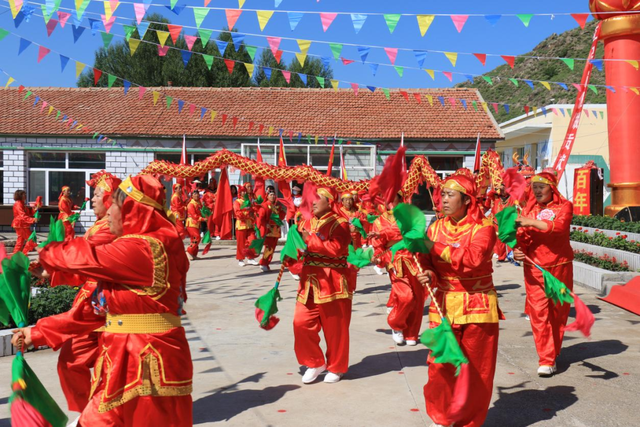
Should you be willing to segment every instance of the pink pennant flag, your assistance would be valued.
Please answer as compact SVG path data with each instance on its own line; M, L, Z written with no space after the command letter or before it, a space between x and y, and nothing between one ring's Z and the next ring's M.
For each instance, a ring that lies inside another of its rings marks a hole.
M337 16L337 13L320 13L320 14L322 25L324 32L326 32L327 31L329 27Z
M353 90L356 97L358 96L359 85L356 83L351 83L351 86Z
M558 110L555 108L551 108L552 112L556 115L558 115Z
M110 33L110 31L115 21L116 17L115 15L112 16L107 20L105 15L100 15L105 28L106 33Z
M287 83L290 83L291 76L291 72L290 71L282 70L281 71Z
M226 9L225 12L228 24L229 31L230 30L232 30L242 12L242 10L232 9Z
M66 24L67 21L71 15L70 13L69 13L58 11L58 17L60 25L63 29Z
M576 21L583 30L584 28L587 20L590 15L591 14L585 13L580 13L576 14L571 14L571 15Z
M579 91L582 90L582 85L574 83L571 84Z
M40 62L46 55L50 53L50 49L47 48L43 46L39 46L38 57L37 62L40 63Z
M47 22L46 27L48 36L50 37L55 28L58 23L59 22L55 19L52 18Z
M493 104L492 102L492 105L496 114L498 114L498 104L494 102Z
M484 67L486 64L486 59L487 55L482 53L474 53L473 55L481 62Z
M41 106L41 112L43 112L44 108L48 105L47 101L43 101L42 105Z
M470 15L450 15L451 19L456 28L459 33L461 32L469 16Z
M169 46L162 46L158 45L158 55L162 57L164 57L167 53L169 49Z
M385 47L384 49L388 56L392 65L395 65L395 61L398 53L398 48L391 48Z
M143 97L146 91L146 88L142 86L140 86L138 92L138 98L140 101Z
M144 17L146 12L144 4L140 3L134 3L134 8L137 24L139 25L142 20Z
M449 100L451 104L451 105L455 107L456 103L456 99L454 98L449 98Z
M442 72L442 74L446 77L452 82L452 73L450 72Z
M502 58L509 64L512 69L514 68L515 61L515 57L513 56L501 55Z
M267 37L268 43L273 54L275 56L277 52L282 39L279 37Z
M189 114L193 115L192 114L194 113L196 106L195 104L191 103L189 106Z
M588 117L589 117L589 113L588 110L585 109L583 110L585 115Z
M341 58L343 65L348 65L356 61L353 60L344 58L345 57L341 57Z
M194 44L198 37L189 35L184 35L185 40L188 47L189 51L191 51Z
M204 0L204 7L207 7L211 0Z

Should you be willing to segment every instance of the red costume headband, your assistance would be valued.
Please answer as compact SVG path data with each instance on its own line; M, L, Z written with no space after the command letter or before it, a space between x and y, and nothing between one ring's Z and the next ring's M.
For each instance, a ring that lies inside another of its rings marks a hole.
M111 197L116 188L121 184L122 180L116 176L103 170L92 175L91 180L86 181L88 185L94 188L101 188L103 191L103 202L106 208L110 208L112 201Z
M59 201L63 196L64 198L64 194L65 190L70 190L70 187L67 186L63 186L61 190L61 192L58 199Z
M483 221L484 216L480 208L479 208L476 196L477 192L477 187L474 179L471 173L468 169L460 169L446 179L441 187L444 189L449 189L457 191L469 197L471 201L467 208L467 218L473 222L479 223Z

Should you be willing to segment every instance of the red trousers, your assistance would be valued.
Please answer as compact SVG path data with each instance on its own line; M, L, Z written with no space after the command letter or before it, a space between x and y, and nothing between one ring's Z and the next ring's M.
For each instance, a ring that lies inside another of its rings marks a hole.
M451 325L462 350L469 361L469 401L464 406L461 420L450 420L449 414L456 378L455 374L456 368L450 364L435 364L430 356L427 361L428 369L428 382L424 387L424 393L427 413L434 423L444 425L449 425L456 421L456 426L482 426L487 415L491 399L496 365L499 329L499 323L474 323L476 324ZM431 328L438 325L431 322Z
M198 253L199 248L199 244L201 240L200 229L192 227L187 227L186 229L190 238L190 244L188 248L187 247L187 252L194 257L196 257Z
M416 277L405 271L405 277L400 278L396 276L395 271L392 269L389 273L391 281L392 289L389 301L387 305L394 308L388 316L388 323L391 328L396 331L402 331L405 339L418 341L423 315L425 298L424 295L425 289L419 282Z
M95 393L88 405L82 413L78 425L85 427L129 427L138 426L189 427L193 426L192 413L192 399L191 395L183 396L149 396L137 397L123 404L100 414L98 410L103 391L101 390Z
M207 219L207 229L209 232L212 239L217 236L219 236L219 232L218 228L213 222L213 215L210 215Z
M65 241L67 241L72 240L75 236L74 224L73 224L68 221L63 221L63 223L65 231Z
M362 234L361 236L360 232L352 232L351 234L352 242L353 247L354 245L354 250L362 247Z
M539 365L553 366L561 350L564 333L564 328L567 322L571 304L556 304L545 295L542 273L533 266L525 264L524 273L526 292L526 311L529 316L534 340L539 359ZM573 264L569 262L555 267L543 267L550 273L566 285L569 289L573 291Z
M493 249L494 253L498 255L498 260L501 261L505 261L507 257L507 254L508 250L506 245L498 239L497 239Z
M178 232L181 239L183 239L187 236L187 232L185 226L184 221L178 219L177 221L176 219L176 227Z
M16 246L15 244L14 251L11 253L14 254L23 250L27 241L30 236L31 232L31 228L16 228L15 230L17 235Z
M255 231L252 229L247 229L243 230L236 230L236 237L237 245L236 260L243 260L246 258L252 259L256 257L246 253L251 242L255 237Z
M100 336L98 332L93 332L88 335L74 338L65 342L61 348L58 363L58 372L62 389L67 400L69 411L82 412L89 402L92 375L90 370L93 368L98 357L100 348L99 341Z
M312 368L318 368L325 364L325 356L320 346L320 330L322 329L327 347L326 356L326 364L329 371L335 373L346 373L349 365L349 330L352 303L351 299L341 299L317 305L313 300L313 294L310 292L306 305L297 301L294 313L294 348L298 362L302 365Z
M264 251L261 259L259 263L264 266L268 266L272 260L278 240L278 237L266 237L264 243Z

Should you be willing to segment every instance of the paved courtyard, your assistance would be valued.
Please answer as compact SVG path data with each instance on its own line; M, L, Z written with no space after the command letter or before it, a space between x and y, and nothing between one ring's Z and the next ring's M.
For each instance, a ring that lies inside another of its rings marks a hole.
M189 273L187 315L184 321L194 363L194 421L195 425L266 426L427 426L432 424L425 411L422 389L427 377L426 359L428 351L424 346L402 347L394 345L386 321L385 305L390 288L387 276L377 276L369 266L358 275L358 289L353 301L350 369L340 383L303 385L299 366L293 352L292 319L297 285L286 272L280 288L284 300L279 304L281 323L270 331L260 330L254 317L253 302L273 285L280 263L274 262L272 273L264 274L255 266L239 267L234 259L235 249L215 245L205 258L193 262ZM591 341L574 332L568 334L558 363L559 375L544 380L536 376L537 360L529 324L523 315L524 291L521 269L508 264L496 264L494 279L507 320L502 322L497 369L492 404L485 426L638 426L637 407L640 398L640 317L598 300L595 291L579 287L575 290L596 315ZM27 354L27 359L45 385L62 407L66 408L55 370L57 355L49 349ZM0 426L10 426L8 407L11 357L0 358L0 372L4 372L0 386Z

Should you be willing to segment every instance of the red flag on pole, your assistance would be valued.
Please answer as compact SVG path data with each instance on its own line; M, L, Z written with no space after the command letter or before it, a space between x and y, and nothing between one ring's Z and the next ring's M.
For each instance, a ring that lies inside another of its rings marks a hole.
M253 177L255 182L254 189L254 193L256 196L260 196L264 199L266 199L265 185L265 181L263 177L257 177ZM263 160L260 147L260 140L258 137L257 152L256 161L262 164Z
M233 201L227 173L227 168L223 167L220 175L218 189L216 197L216 201L212 215L212 221L220 232L220 238L223 240L230 240L232 237L232 223Z
M344 164L344 159L342 147L340 147L340 151L341 171L341 178L343 181L347 181L348 180L345 163Z
M326 176L331 176L332 174L332 170L334 157L335 145L335 135L334 137L333 142L330 154Z
M277 184L280 191L285 199L290 200L292 195L290 186L287 181L278 181ZM280 138L280 144L278 162L278 167L287 167L286 155L283 140L281 135Z
M480 169L481 159L481 144L480 133L478 133L478 134L475 151L474 167L473 169L474 173L478 173Z

